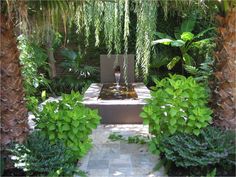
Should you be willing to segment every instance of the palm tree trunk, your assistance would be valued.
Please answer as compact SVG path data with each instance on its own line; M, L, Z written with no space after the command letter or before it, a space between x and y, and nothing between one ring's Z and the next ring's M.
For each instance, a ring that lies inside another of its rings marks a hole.
M28 122L27 110L25 106L23 84L23 79L21 75L21 67L19 61L19 53L17 47L17 42L13 32L14 26L7 19L2 13L0 16L0 31L1 51L0 56L1 60L1 90L0 94L1 98L1 127L0 125L1 133L0 141L1 143L1 148L5 147L9 144L13 142L18 142L20 143L24 141L29 131Z
M219 33L218 47L218 51L216 53L216 62L215 83L214 99L215 107L214 112L216 116L214 122L217 125L226 128L236 129L236 75L235 77L236 71L236 60L235 56L236 46L236 32L235 28L236 28L235 24L236 20L236 8L235 8L228 11L227 17L218 17L219 21L220 21L221 25L218 29Z

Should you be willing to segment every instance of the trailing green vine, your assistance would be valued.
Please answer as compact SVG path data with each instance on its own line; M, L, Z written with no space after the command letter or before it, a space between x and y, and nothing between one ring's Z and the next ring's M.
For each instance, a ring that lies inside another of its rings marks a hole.
M151 42L154 36L154 33L156 29L156 19L157 5L157 1L152 1L146 0L148 1L137 0L136 3L136 9L135 9L137 16L137 26L136 37L137 35L136 42L136 76L141 77L143 76L145 80L148 73L148 69L149 61L151 54Z

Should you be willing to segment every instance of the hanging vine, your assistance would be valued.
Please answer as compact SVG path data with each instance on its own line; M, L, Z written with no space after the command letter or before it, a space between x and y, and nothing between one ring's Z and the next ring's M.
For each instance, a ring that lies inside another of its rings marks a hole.
M129 26L130 22L129 15L129 0L125 0L125 12L124 27L124 49L125 53L124 58L124 66L123 64L124 72L124 78L126 85L128 82L127 77L127 73L128 57L127 58L128 51L128 38L130 33L129 32Z
M137 0L136 3L137 22L136 39L136 76L139 78L143 77L142 78L146 79L148 73L148 69L151 52L151 42L153 41L154 33L156 30L156 19L157 5L157 1L148 0L144 1L140 0Z

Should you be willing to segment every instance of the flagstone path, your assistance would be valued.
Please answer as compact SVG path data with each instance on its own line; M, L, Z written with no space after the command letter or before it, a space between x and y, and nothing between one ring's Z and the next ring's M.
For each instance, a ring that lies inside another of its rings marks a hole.
M133 144L129 144L124 141L112 141L108 139L109 135L115 132L120 134L126 137L137 135L141 135L148 136L148 127L143 125L137 125L133 124L131 125L124 124L120 125L100 125L97 129L93 131L92 137L93 141L93 147L90 151L78 164L79 168L87 173L88 177L111 177L115 176L120 177L152 177L165 176L163 167L158 171L153 171L153 167L154 168L158 161L158 157L149 153L147 149L147 145Z

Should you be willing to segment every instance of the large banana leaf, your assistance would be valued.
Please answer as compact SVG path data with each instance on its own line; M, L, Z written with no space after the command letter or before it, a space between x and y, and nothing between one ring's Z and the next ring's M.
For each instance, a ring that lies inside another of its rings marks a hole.
M158 44L158 43L166 45L170 45L171 42L173 42L173 40L165 38L166 39L159 39L152 42L152 45Z
M180 47L186 44L185 43L183 40L175 40L171 42L171 46L176 47Z
M195 18L188 18L182 22L180 30L181 33L186 32L192 32L194 28L196 20Z
M203 36L205 33L211 30L215 30L217 28L213 27L211 27L207 28L206 30L204 30L196 35L195 35L194 39L196 39Z

